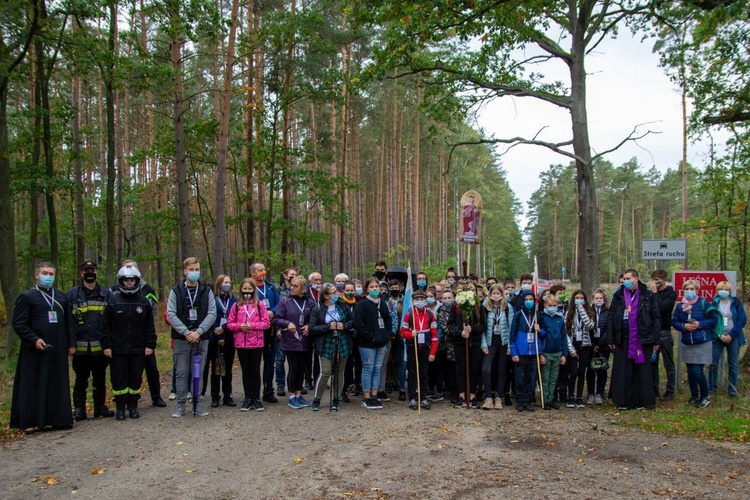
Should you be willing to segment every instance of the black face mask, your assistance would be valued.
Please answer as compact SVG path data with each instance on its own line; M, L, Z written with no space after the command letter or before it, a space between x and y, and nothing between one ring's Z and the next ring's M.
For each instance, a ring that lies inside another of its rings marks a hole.
M376 277L381 280L385 278L386 274L386 272L382 271L376 271L375 274Z
M88 283L92 283L96 281L97 277L97 273L84 273L83 276L83 280Z
M248 293L246 292L242 294L244 299L247 300L251 300L254 294L253 292Z
M391 297L396 298L401 294L401 291L399 290L390 290L390 293Z

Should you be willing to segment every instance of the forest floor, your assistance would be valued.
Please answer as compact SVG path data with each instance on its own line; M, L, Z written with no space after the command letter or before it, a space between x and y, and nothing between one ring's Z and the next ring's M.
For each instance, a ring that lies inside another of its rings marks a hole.
M696 438L641 430L660 419L665 409L618 412L609 404L597 407L519 413L512 408L495 411L451 409L449 402L435 403L430 411L410 411L403 402L384 403L383 410L368 411L360 406L358 397L343 405L340 412L329 413L327 392L320 412L289 409L283 397L278 404L267 404L264 412L245 412L225 406L212 409L209 417L170 418L174 403L163 409L143 403L139 420L90 419L76 424L72 430L43 432L7 438L2 442L0 480L3 498L219 498L436 498L573 497L580 498L664 496L723 498L746 498L750 487L750 447L747 443Z

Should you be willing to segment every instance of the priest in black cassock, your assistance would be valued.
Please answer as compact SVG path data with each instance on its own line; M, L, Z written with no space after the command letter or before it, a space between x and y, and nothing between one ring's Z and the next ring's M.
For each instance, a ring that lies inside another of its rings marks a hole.
M72 331L68 326L71 320L69 307L65 293L54 288L56 267L48 261L37 265L35 272L36 285L23 293L16 300L12 322L12 326L22 342L20 349L13 388L10 427L29 431L49 428L58 429L71 427L73 423L70 395L68 357L75 353L75 341Z

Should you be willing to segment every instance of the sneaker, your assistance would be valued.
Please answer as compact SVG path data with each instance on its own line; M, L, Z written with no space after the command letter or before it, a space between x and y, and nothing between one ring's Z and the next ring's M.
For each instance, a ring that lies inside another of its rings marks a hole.
M511 397L509 394L505 394L503 404L506 406L512 407L513 403L512 402Z
M226 396L225 398L224 396L223 404L226 406L232 407L236 407L236 404L233 399L232 396Z
M262 403L259 399L256 399L253 405L255 411L257 412L264 411L265 409Z
M525 403L525 410L530 412L534 412L535 410L535 408L532 403Z
M443 395L439 392L435 392L430 397L429 395L427 399L432 402L439 402L444 401L444 399Z
M303 407L302 406L298 400L302 397L300 396L291 396L288 401L288 406L294 409L300 409Z
M704 408L710 405L711 401L709 397L704 397L699 401L695 404L696 408Z
M333 401L330 408L332 412L333 411L339 411L340 407L340 404L338 399L333 399Z
M595 404L599 405L604 403L604 400L602 396L598 394L596 394L594 400L594 404Z
M586 404L591 405L595 404L595 397L593 394L589 394L586 401Z
M544 410L552 410L552 408L551 403L543 403L542 408Z
M476 399L472 399L470 403L471 409L479 409L480 407Z
M246 412L250 410L251 406L251 402L250 398L245 398L241 407L241 411Z
M220 398L217 396L212 396L211 405L212 408L214 408L218 407L220 402Z
M286 391L285 393L284 387L279 386L277 389L276 395L279 397L285 397L286 395Z
M366 399L362 399L361 404L362 407L368 409L369 409L367 402L370 400Z
M377 409L381 409L383 408L381 403L374 397L372 397L365 400L364 401L364 407L371 410Z
M305 383L304 388L305 389L308 391L314 390L314 386L312 382L307 382L309 383Z
M427 399L423 399L421 403L421 408L427 410L431 409L431 405Z
M278 399L272 394L274 393L268 393L263 395L263 401L270 403L277 403L278 401Z
M629 410L629 407L625 405L620 405L619 407L618 405L618 410L623 411Z
M664 401L669 401L673 399L674 399L674 393L672 392L664 392L661 397L661 400Z
M418 407L416 399L411 399L408 406L410 410L417 410Z
M553 401L549 406L553 409L555 410L559 410L561 408L559 404L557 402Z
M687 402L686 400L685 405L691 405L695 406L699 401L698 398L694 397L691 397Z
M308 390L307 389L303 387L300 391L301 396L302 395L306 395L308 394Z
M523 403L518 403L516 406L517 411L522 412L526 410L526 405Z
M382 402L390 402L390 398L386 392L384 391L379 391L377 394L377 399Z
M398 401L406 401L406 395L405 391L399 391Z
M172 415L171 414L172 418L178 418L182 417L185 413L185 405L183 404L178 403Z
M739 394L736 392L729 392L728 391L727 396L731 398L735 398L739 397Z
M347 393L347 391L343 391L341 395L341 401L346 402L344 403L349 403L352 401Z
M453 407L456 408L466 408L467 406L465 400L462 398L458 398L454 404Z
M209 415L209 412L204 409L200 403L196 405L194 412L195 415L199 416L204 417Z
M311 403L306 400L305 400L301 395L297 397L297 401L299 402L302 407L310 407L311 405Z
M172 401L177 399L175 398L177 397L175 392L171 392L168 397L168 400Z
M187 395L187 401L192 401L193 398L192 393L188 392Z
M494 404L494 409L497 410L501 410L503 407L500 397L497 397Z
M574 399L572 398L568 398L566 406L569 408L576 408L576 404Z
M315 398L310 406L310 407L312 411L320 411L320 400Z
M483 403L481 407L481 409L485 410L489 410L494 409L494 403L492 399L493 398L486 398Z
M577 408L581 408L585 407L582 398L576 398L575 401L575 407Z

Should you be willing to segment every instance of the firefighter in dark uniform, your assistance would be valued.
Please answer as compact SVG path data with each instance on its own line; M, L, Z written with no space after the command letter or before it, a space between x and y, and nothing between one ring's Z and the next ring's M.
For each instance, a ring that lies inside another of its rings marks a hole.
M118 290L111 295L105 308L101 341L104 355L111 359L110 378L116 405L116 420L124 420L126 405L131 419L139 419L138 403L146 357L152 354L156 344L156 333L151 305L149 301L140 291L140 273L135 267L122 267L118 272Z
M102 287L97 283L98 265L90 260L82 263L80 267L81 283L67 291L67 298L72 314L72 322L71 329L75 337L76 349L72 364L76 376L73 391L73 417L76 422L87 418L86 407L87 392L89 377L92 377L94 412L94 417L111 417L115 414L105 406L106 370L110 360L103 355L100 340L104 306L110 293L108 289Z

